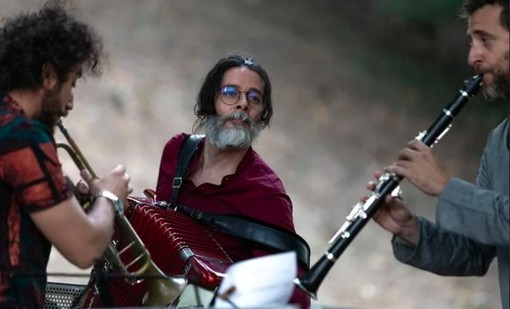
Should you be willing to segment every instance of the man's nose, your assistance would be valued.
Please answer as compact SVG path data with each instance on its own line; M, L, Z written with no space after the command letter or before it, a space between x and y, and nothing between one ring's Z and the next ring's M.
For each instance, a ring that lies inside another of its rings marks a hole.
M479 44L475 42L473 42L470 47L467 60L469 65L475 67L475 68L481 64L483 60L483 55L482 48L480 48Z
M241 94L240 92L240 96L237 103L237 109L241 109L245 111L248 110L249 104L248 105L247 93L242 92Z

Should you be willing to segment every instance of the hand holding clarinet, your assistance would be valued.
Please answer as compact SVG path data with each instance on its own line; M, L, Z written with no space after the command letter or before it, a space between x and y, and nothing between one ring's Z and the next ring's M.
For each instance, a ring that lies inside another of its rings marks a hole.
M482 77L479 75L466 82L466 89L460 90L459 94L450 105L450 109L445 108L440 116L429 130L421 133L399 152L397 161L384 169L386 173L393 174L406 179L425 194L436 197L440 195L447 183L451 177L444 166L432 152L432 148L449 129L456 114L450 113L451 110L458 113L465 103L467 98L479 89ZM419 223L416 215L405 205L401 195L388 194L384 199L384 203L374 214L373 218L376 223L391 233L417 246L419 238ZM367 186L370 191L376 190L376 182L370 181ZM435 130L440 133L435 139L429 138L427 141L427 136ZM382 174L377 170L373 175L379 180ZM362 197L362 201L366 201L369 197ZM438 127L441 131L434 128Z
M427 194L434 195L440 194L449 178L447 174L433 155L430 148L439 141L450 128L454 119L470 98L477 93L480 88L483 76L477 75L464 82L463 86L426 131L420 132L413 142L400 152L397 162L386 169L385 173L376 172L377 182L372 182L367 186L372 192L371 196L362 198L362 201L355 205L338 231L329 242L330 246L319 260L312 267L309 271L299 278L294 280L295 284L315 299L318 288L329 271L351 242L366 224L370 218L374 218L382 227L412 243L417 243L419 238L419 226L417 218L405 205L400 197L400 189L399 184L402 179L409 177L409 180Z
M426 194L433 196L438 196L441 192L450 178L450 176L442 164L433 153L431 148L423 144L419 140L415 139L399 152L398 159L395 163L385 168L385 172L395 174L406 179L419 189ZM385 202L373 216L374 221L386 230L395 235L415 245L417 244L419 237L419 224L416 216L405 204L400 195L396 196L390 194L385 197ZM367 184L367 189L373 192L376 187L376 182L372 181ZM380 171L376 171L374 175L377 180L383 175ZM369 198L364 196L361 201L365 201Z

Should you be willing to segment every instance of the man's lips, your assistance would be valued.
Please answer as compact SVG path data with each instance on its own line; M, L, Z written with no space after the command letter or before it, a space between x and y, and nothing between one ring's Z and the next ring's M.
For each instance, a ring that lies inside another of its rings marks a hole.
M229 119L228 122L230 122L234 124L247 125L249 125L248 121L244 121L240 119Z

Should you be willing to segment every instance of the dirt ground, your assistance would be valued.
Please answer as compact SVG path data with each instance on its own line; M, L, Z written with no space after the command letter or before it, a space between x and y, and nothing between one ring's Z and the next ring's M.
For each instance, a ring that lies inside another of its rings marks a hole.
M197 91L204 75L220 57L234 52L252 56L264 65L273 81L275 113L273 124L261 136L255 148L280 175L292 200L297 231L311 244L314 263L327 248L327 241L343 223L351 208L366 191L365 186L374 171L390 164L401 147L432 122L433 118L408 115L420 115L420 108L408 109L404 103L417 101L421 93L390 80L377 81L368 70L355 61L366 48L365 43L356 40L356 30L344 25L326 10L315 11L312 2L276 1L232 1L95 0L75 2L76 14L94 26L103 38L109 54L109 62L101 79L88 79L76 88L75 109L66 121L67 127L98 174L105 174L119 162L127 165L136 195L155 186L162 147L173 134L190 131L194 120L193 107ZM390 235L370 221L332 269L318 291L317 305L336 307L377 308L454 308L479 309L500 307L496 264L484 278L444 278L405 266L393 258L390 246ZM473 180L476 170L487 131L475 126L475 121L467 121L452 129L436 149L452 173ZM405 197L423 216L434 219L434 201L403 182ZM6 16L23 9L37 8L41 2L5 0L0 3L1 16ZM54 251L48 272L86 273L71 266ZM382 85L403 103L397 107L379 92L381 85ZM77 173L66 155L62 153L62 160L68 173L77 179ZM63 278L64 281L83 282L83 278ZM467 111L466 119L475 116ZM451 97L443 97L445 105ZM451 89L452 98L458 89ZM476 138L464 138L470 134Z

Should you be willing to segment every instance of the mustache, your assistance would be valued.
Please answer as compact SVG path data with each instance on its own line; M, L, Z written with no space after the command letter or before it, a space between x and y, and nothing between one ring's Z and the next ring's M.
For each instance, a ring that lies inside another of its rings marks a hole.
M224 123L229 120L240 120L245 123L250 125L250 126L255 124L254 122L246 113L238 111L228 115L223 116L222 118L222 122Z
M475 73L478 74L485 74L489 72L489 69L487 68L482 67L482 65L476 65L474 68Z

